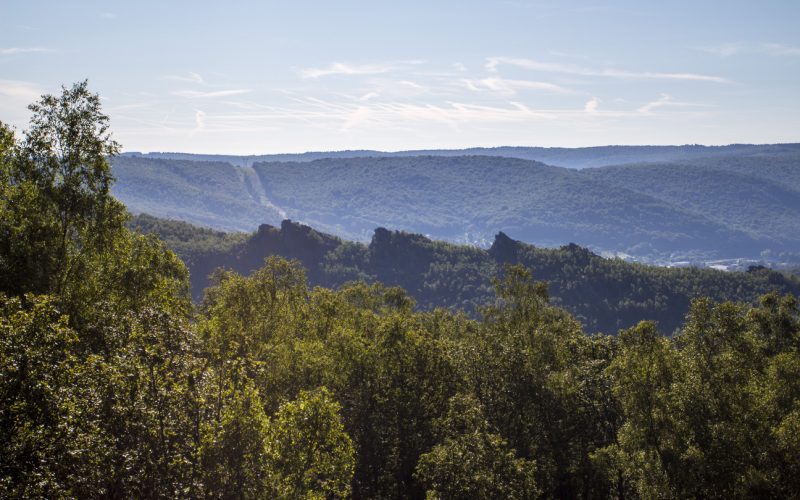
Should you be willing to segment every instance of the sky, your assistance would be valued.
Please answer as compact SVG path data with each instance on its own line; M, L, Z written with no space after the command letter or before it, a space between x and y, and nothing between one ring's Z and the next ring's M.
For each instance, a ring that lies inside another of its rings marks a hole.
M116 138L126 151L177 151L199 153L256 154L357 149L400 150L512 145L577 147L613 144L707 144L800 142L800 4L797 0L589 1L500 0L308 1L76 1L0 0L0 120L24 131L29 115L26 106L45 93L58 93L61 87L87 78L92 91L100 94Z

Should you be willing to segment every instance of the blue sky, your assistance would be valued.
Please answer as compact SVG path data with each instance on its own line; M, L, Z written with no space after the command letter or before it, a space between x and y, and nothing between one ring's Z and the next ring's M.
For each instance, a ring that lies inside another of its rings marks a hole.
M88 77L92 90L101 94L114 131L125 150L249 154L316 150L449 148L508 145L549 146L584 146L610 144L704 144L800 142L800 2L794 1L487 1L308 1L260 2L150 1L123 2L0 0L0 119L24 130L28 114L25 106L44 92L57 92L59 87Z

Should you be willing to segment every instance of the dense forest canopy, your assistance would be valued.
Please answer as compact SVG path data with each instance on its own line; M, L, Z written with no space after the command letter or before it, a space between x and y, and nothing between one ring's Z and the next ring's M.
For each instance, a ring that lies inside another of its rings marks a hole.
M534 281L524 264L506 265L493 284L498 301L480 309L477 320L446 309L420 310L404 289L356 281L337 288L309 287L301 263L270 256L251 276L219 269L198 307L191 305L186 265L160 240L126 228L126 208L110 195L111 173L107 157L117 151L98 97L82 82L31 105L32 123L19 139L3 124L0 133L0 496L63 498L598 498L737 498L797 497L800 486L800 316L796 295L765 294L755 305L695 299L677 336L663 337L648 320L611 336L586 334L576 318L551 303L546 283ZM433 242L386 230L376 233L374 261L402 272L406 263L379 249L394 238ZM235 248L241 240L207 231L197 235L198 253ZM525 264L530 249L507 242L498 251L514 247L517 262ZM364 248L338 242L337 249L353 261ZM583 249L568 249L577 261L593 258ZM318 239L320 248L336 243L296 226ZM186 232L174 231L175 240L192 241Z

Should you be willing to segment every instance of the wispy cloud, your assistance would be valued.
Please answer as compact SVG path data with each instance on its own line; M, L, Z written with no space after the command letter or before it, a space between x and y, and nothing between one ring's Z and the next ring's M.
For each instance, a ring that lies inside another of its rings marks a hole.
M47 48L39 47L9 47L7 48L0 48L0 54L4 55L8 55L28 53L37 53L52 52L52 50Z
M675 101L671 96L663 94L656 100L646 103L637 109L601 109L599 99L595 97L581 105L573 107L538 109L516 100L499 101L495 104L479 104L458 100L438 102L427 102L381 101L369 99L355 99L351 101L329 100L309 96L294 98L293 103L285 106L268 106L255 103L241 103L241 112L213 114L213 127L206 127L206 131L219 130L238 130L245 131L253 127L273 126L283 122L287 128L293 122L299 122L314 128L343 131L359 130L363 131L412 129L421 123L439 123L458 131L461 127L478 126L482 127L492 124L531 124L554 120L564 123L587 123L608 118L639 118L656 115L658 109L666 107L682 108L687 108L683 112L697 115L698 111L690 108L703 106L699 104Z
M31 102L39 98L43 92L39 85L29 82L10 80L0 80L0 95L29 102Z
M392 128L416 122L437 122L456 128L461 124L472 123L519 122L535 118L548 118L554 116L550 113L535 111L521 103L509 101L502 105L479 105L455 101L436 104L397 102L380 102L354 105L332 102L314 98L307 98L298 102L298 106L291 110L275 111L281 116L286 117L311 119L318 123L328 121L334 124L339 121L341 129L350 129L359 126L365 127Z
M762 53L767 54L773 56L800 56L800 47L789 45L784 45L780 43L763 43L759 48Z
M369 107L365 106L359 106L348 115L346 120L342 127L342 130L349 130L358 126L368 121L371 111Z
M299 71L301 77L305 79L312 79L336 75L345 75L343 76L381 74L391 72L410 65L420 64L423 61L398 61L374 64L365 64L363 65L335 62L324 68L307 68Z
M376 97L379 97L380 94L377 92L369 92L365 94L358 98L359 101L367 101Z
M427 85L437 83L431 81L420 75L414 75L422 78L425 83L424 85L414 80L397 80L393 78L375 77L370 77L366 85L363 88L363 94L378 94L384 99L421 99L423 95L428 95L432 89ZM346 96L346 94L341 95Z
M366 65L352 65L341 63L333 63L325 68L308 68L300 71L301 77L305 79L312 78L317 78L334 75L365 75L386 73L394 69L394 66L386 64Z
M201 110L195 110L195 131L200 131L205 129L206 124L206 113Z
M0 80L0 119L8 124L20 127L24 127L28 119L27 105L39 99L41 95L45 93L45 90L37 84L31 82L12 80Z
M327 97L287 93L282 100L267 103L233 98L210 102L193 100L177 106L160 120L152 110L124 114L121 120L125 141L142 140L156 133L163 144L174 144L176 140L187 140L186 144L200 143L212 150L255 141L264 149L265 140L272 141L269 147L285 150L290 145L298 150L312 148L331 149L346 144L355 147L372 147L373 141L388 137L401 139L393 149L408 149L401 141L413 138L442 137L437 134L468 139L464 144L482 140L490 130L502 131L500 142L527 140L531 131L539 131L538 138L559 129L572 134L603 130L623 119L631 126L645 126L653 120L674 120L679 124L706 115L706 109L678 108L689 105L666 96L636 105L592 97L542 101L549 105L561 102L558 106L537 106L515 99L495 99L490 103L476 103L463 93L443 99L434 94L426 94L424 98L411 100L382 94L378 97L329 93ZM308 146L308 137L322 138L321 146ZM154 151L166 146L148 147Z
M423 90L425 87L415 82L407 80L402 80L398 82L398 84L419 90Z
M779 57L795 57L800 56L800 47L777 43L761 43L757 44L735 43L726 43L717 45L699 47L699 50L724 57L729 57L742 54L761 54Z
M602 77L624 79L682 80L687 81L701 81L717 83L730 83L728 79L716 76L692 73L677 73L638 71L623 70L612 68L596 69L570 64L544 62L530 59L506 57L492 57L487 59L486 69L491 72L497 72L499 65L508 65L543 72L549 72L583 76Z
M760 51L764 53L769 55L780 56L800 56L800 47L796 46L790 46L782 44L774 43L765 43L760 46Z
M253 91L250 89L228 89L230 90L208 91L186 90L180 90L171 92L171 95L188 98L208 98L225 97L244 94Z
M114 19L117 17L116 14L115 14L111 12L103 12L100 16L105 19Z
M652 114L656 109L668 107L677 108L698 108L706 107L706 104L678 101L674 100L672 96L663 92L658 99L647 103L637 109L637 112L641 114Z
M742 52L743 45L739 44L726 43L712 46L699 47L699 50L720 56L725 57L733 56Z
M164 133L217 142L219 137L254 137L268 130L282 136L339 138L337 144L351 144L365 137L429 137L428 131L461 137L482 137L486 131L552 130L556 129L597 130L623 122L642 124L700 116L708 111L655 92L647 98L620 103L600 89L589 88L589 79L563 77L555 73L578 74L595 74L609 70L593 70L588 63L577 66L546 63L524 59L494 58L486 60L488 72L480 65L467 72L455 72L449 63L439 71L431 65L400 61L366 65L336 65L294 74L306 78L300 85L270 89L253 87L246 82L213 83L213 74L179 73L160 77L177 82L170 90L176 112L162 123L153 123L153 109L125 109L126 123L143 130L149 126ZM360 75L334 85L323 77L333 74ZM520 68L544 68L551 72L528 77ZM665 85L663 89L679 94Z
M543 91L557 93L576 93L573 90L548 82L526 80L508 79L497 77L491 77L477 80L463 79L459 81L467 88L474 91L482 91L486 90L495 92L506 95L514 95L520 90L530 90Z
M189 72L188 75L167 75L163 77L163 79L191 83L203 84L204 80L202 76L195 72Z
M649 113L658 108L670 105L671 104L675 104L672 100L671 96L667 94L662 94L657 100L649 102L637 109L638 112L643 113Z

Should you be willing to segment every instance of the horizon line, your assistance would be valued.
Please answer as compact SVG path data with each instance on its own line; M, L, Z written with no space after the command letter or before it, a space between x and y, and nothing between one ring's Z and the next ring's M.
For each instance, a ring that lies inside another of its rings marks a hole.
M609 144L578 146L541 146L519 145L483 146L471 146L459 148L420 148L389 150L358 148L358 149L320 150L306 150L287 152L241 153L212 153L181 151L160 151L124 150L119 154L139 154L143 155L154 154L177 154L219 156L237 156L241 157L254 156L293 155L367 152L368 153L380 153L389 154L440 151L449 151L453 152L480 149L503 149L507 148L522 149L576 150L618 147L629 148L654 147L658 148L685 147L719 148L741 146L761 147L766 146L800 146L800 139L796 142L754 143L740 142L709 144L694 143L674 144Z

